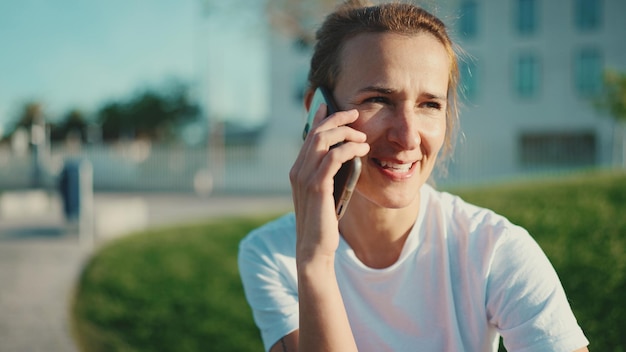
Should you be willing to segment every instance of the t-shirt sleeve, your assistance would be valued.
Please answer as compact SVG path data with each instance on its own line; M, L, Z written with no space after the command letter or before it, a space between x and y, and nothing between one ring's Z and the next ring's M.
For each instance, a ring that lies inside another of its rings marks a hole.
M487 283L487 308L488 318L502 335L504 344L508 351L556 351L571 352L589 344L574 316L560 281L553 267L540 247L524 229L513 225L506 230L495 249Z
M268 231L268 229L262 229L252 233L240 243L238 257L239 270L247 300L252 309L254 319L257 326L260 330L265 350L269 350L279 339L298 328L299 320L297 289L297 283L295 279L295 260L282 249L274 247L272 243L264 240L263 235L270 235L266 233L258 233Z

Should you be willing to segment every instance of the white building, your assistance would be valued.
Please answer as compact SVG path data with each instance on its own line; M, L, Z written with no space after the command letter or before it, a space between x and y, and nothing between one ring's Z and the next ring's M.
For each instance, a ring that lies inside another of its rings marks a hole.
M487 169L492 177L515 175L528 172L611 164L612 154L612 122L595 111L591 104L591 98L602 91L602 73L606 67L626 71L626 22L622 19L626 11L626 3L622 0L482 0L455 0L450 3L458 9L460 16L454 24L455 32L465 50L476 59L462 64L468 101L462 115L463 127L467 140L460 151L456 171L470 178L478 176ZM481 157L479 163L474 164L473 157Z
M548 172L609 165L614 157L612 148L613 122L596 111L591 104L591 97L602 90L602 72L606 67L626 72L626 0L445 0L427 5L445 20L454 38L471 58L461 64L463 86L466 98L461 111L461 127L464 137L457 145L454 161L449 167L448 183L479 183L518 177L535 172ZM271 113L267 142L281 147L287 155L285 162L289 161L298 148L305 115L300 93L304 87L311 50L298 45L295 40L274 34L271 46Z

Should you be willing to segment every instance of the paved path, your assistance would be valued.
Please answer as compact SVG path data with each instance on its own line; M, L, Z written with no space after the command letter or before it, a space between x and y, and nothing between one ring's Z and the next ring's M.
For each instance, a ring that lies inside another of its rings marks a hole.
M85 244L76 233L68 233L59 207L53 207L48 213L14 219L0 219L0 352L78 352L72 337L68 313L72 290L83 265L104 237L95 232L96 244ZM126 214L142 214L145 221L132 223L134 227L154 227L201 220L211 217L245 214L286 211L292 208L290 196L220 197L201 198L191 195L169 194L97 194L94 198L94 208L123 210L125 204L132 204L135 208ZM123 225L117 213L108 220L114 225ZM118 226L116 230L123 230L125 226Z

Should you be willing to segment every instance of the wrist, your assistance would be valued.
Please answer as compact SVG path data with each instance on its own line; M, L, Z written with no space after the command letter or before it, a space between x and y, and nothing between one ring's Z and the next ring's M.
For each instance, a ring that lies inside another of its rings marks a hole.
M319 282L320 278L334 278L334 265L335 257L334 253L327 254L315 253L304 254L299 252L296 258L297 269L299 280L306 280L310 279Z

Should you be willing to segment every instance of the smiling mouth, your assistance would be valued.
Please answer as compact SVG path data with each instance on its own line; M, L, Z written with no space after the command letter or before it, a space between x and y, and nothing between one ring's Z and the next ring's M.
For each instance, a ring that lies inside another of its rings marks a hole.
M382 161L377 159L373 159L373 160L377 165L386 170L393 171L391 172L405 173L409 172L415 163L396 163L388 161Z

